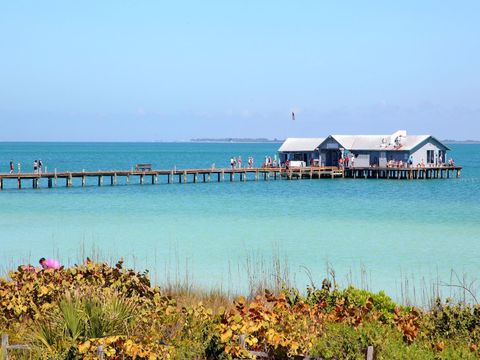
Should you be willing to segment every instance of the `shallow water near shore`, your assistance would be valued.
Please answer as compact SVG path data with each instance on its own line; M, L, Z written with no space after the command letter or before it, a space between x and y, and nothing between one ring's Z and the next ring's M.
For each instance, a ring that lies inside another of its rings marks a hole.
M291 277L301 289L309 283L305 268L309 270L318 285L325 276L328 263L335 269L338 280L345 285L350 281L367 284L371 290L384 289L398 299L403 291L400 284L405 277L414 282L450 281L452 269L473 279L477 278L480 268L480 145L451 145L450 155L464 168L460 179L418 180L375 180L331 179L294 181L262 181L185 184L166 184L164 178L159 185L108 186L97 187L93 178L86 188L66 188L60 181L57 188L47 189L45 183L35 190L28 188L18 191L14 180L6 184L6 189L0 193L0 258L4 271L26 261L34 263L42 256L57 256L64 264L71 264L94 252L103 259L126 258L128 265L150 269L155 280L161 283L188 273L190 283L206 287L221 287L231 292L244 291L248 286L248 271L271 262L273 257L288 261ZM41 158L48 170L70 170L129 169L137 163L151 163L158 169L209 167L227 167L231 156L253 157L260 164L265 155L274 155L279 144L114 143L0 143L0 172L8 171L8 161L21 162L23 171L30 171L33 160Z

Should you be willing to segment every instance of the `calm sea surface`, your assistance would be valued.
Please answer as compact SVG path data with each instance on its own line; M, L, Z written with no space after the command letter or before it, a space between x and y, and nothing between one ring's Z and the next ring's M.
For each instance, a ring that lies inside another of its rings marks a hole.
M327 262L335 269L338 280L344 284L351 280L358 284L367 276L367 286L374 290L384 289L398 297L401 292L401 281L432 283L436 278L450 282L451 269L474 280L480 273L480 145L452 145L450 154L463 168L461 179L417 181L327 179L323 180L179 184L143 185L97 187L93 178L87 188L65 188L62 180L55 189L31 189L31 183L26 181L23 191L14 190L15 180L7 183L10 188L0 193L0 259L3 264L2 272L22 262L36 263L41 256L56 256L66 265L78 261L84 255L96 254L105 259L124 258L139 269L149 268L158 282L187 273L191 281L206 287L219 286L232 291L246 289L249 269L267 268L275 255L288 262L291 277L300 288L308 284L307 267L318 284L325 275ZM279 144L111 143L0 143L0 172L7 172L9 160L22 164L22 171L31 171L33 160L40 158L48 169L67 170L129 169L137 163L151 163L161 169L204 167L227 167L231 156L254 157L258 165L266 155L274 155Z

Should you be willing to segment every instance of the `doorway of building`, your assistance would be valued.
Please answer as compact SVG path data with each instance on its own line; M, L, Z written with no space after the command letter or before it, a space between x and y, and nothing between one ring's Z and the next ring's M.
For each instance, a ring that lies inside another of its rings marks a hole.
M341 155L341 154L340 150L327 150L326 152L325 165L328 166L338 166L338 161Z

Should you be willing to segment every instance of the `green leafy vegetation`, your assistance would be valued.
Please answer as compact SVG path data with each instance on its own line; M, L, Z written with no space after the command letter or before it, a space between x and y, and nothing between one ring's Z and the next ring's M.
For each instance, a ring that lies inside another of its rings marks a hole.
M451 301L439 301L430 309L397 306L384 292L374 293L352 287L341 289L325 280L321 288L309 287L304 293L292 287L275 292L265 290L254 297L231 299L219 292L165 288L151 285L147 272L141 273L124 268L121 261L114 266L86 261L85 264L63 269L37 272L21 268L10 273L8 278L0 280L0 332L9 334L10 342L30 345L31 351L17 351L10 354L10 359L96 359L98 348L102 347L106 359L220 359L253 358L251 351L262 352L275 359L297 358L307 356L329 359L364 359L368 346L374 347L376 359L476 359L480 357L480 307Z

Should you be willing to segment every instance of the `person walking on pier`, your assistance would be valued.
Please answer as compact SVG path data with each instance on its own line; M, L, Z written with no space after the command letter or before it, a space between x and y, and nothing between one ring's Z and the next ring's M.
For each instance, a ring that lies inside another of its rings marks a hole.
M14 171L14 164L12 160L11 160L9 165L10 167L10 173L11 175Z

